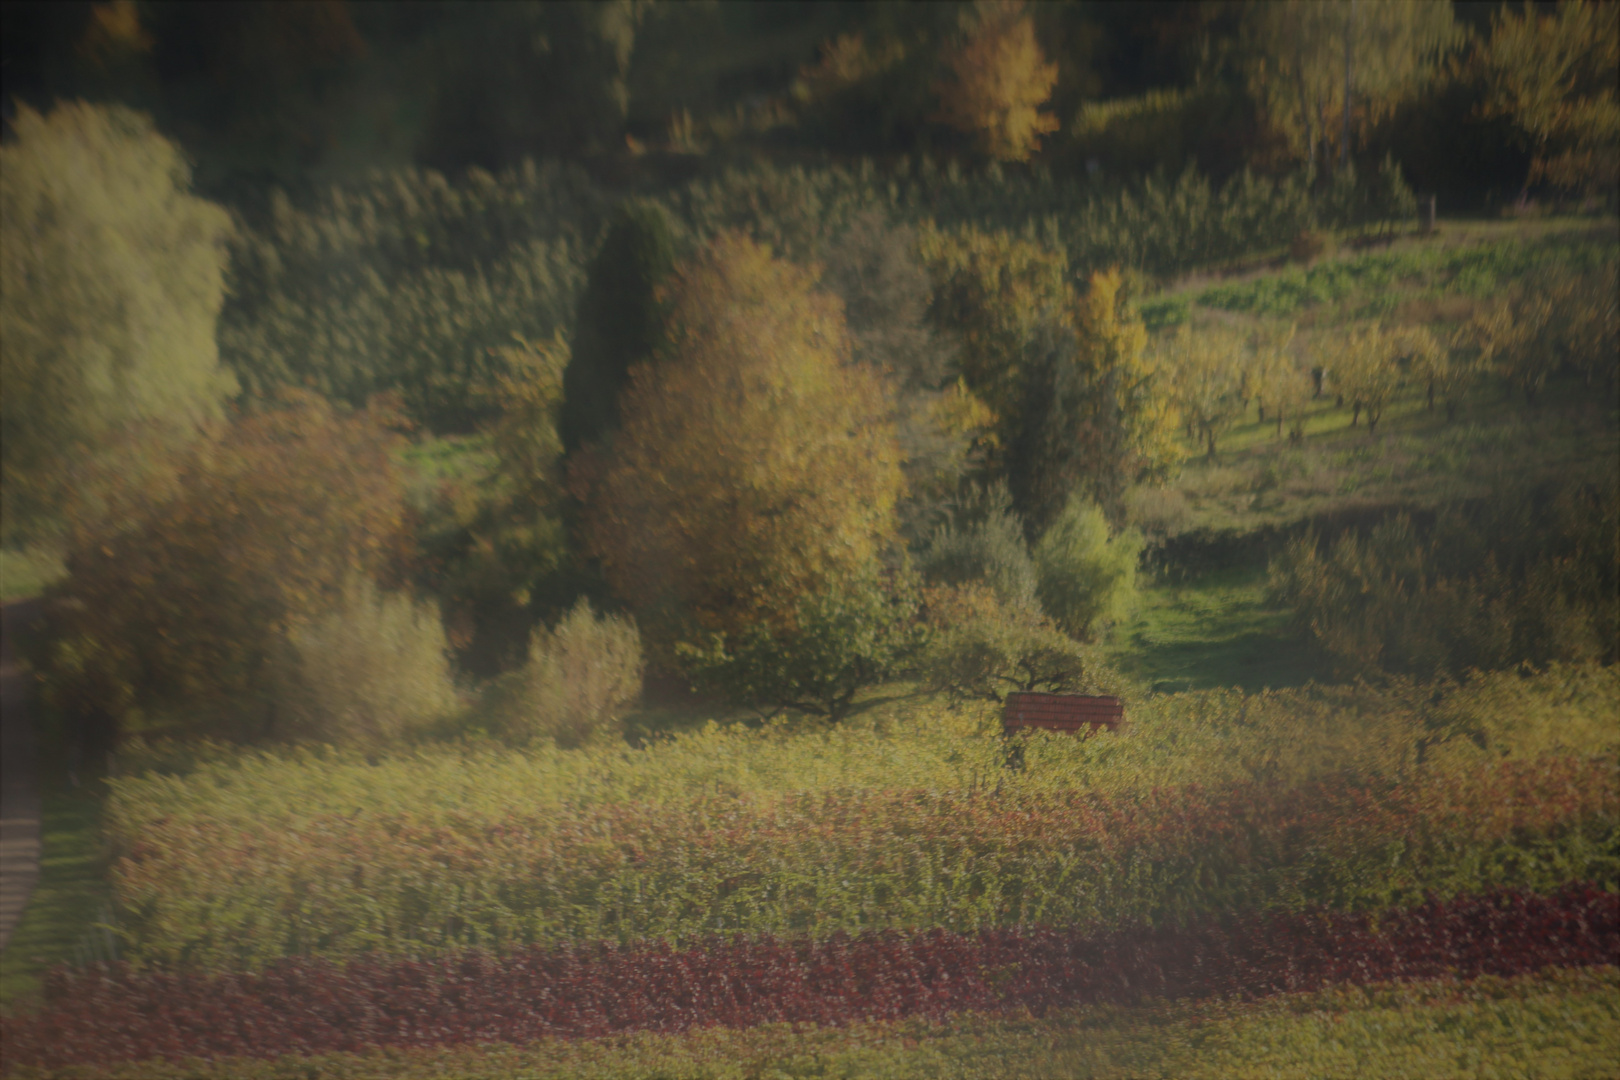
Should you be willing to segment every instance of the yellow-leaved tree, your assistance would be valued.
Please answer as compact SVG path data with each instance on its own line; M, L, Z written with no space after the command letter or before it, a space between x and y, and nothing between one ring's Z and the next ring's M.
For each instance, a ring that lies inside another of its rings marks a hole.
M1504 5L1495 17L1489 40L1478 47L1472 59L1486 75L1487 96L1480 109L1488 116L1504 117L1512 123L1522 144L1533 155L1524 191L1540 180L1569 191L1612 191L1620 174L1620 94L1615 86L1620 69L1620 7L1609 3L1585 3L1563 0L1554 14L1527 4L1518 15Z
M937 86L941 104L939 119L977 139L985 154L1002 161L1024 161L1039 148L1040 137L1058 129L1059 121L1042 110L1058 80L1057 65L1046 60L1036 40L1033 21L1020 2L978 4L965 40L944 58L952 77Z
M615 593L637 613L654 663L672 664L676 641L792 622L799 601L870 571L894 531L894 507L902 484L895 435L887 416L886 389L876 376L848 362L849 344L840 303L816 290L814 277L739 234L724 234L674 272L664 289L670 319L660 360L634 368L620 407L622 426L594 478L586 480L585 542Z
M0 148L0 483L6 539L61 527L66 504L88 500L87 476L107 476L113 490L135 480L140 463L158 464L166 455L148 452L191 436L207 421L220 418L222 400L234 391L234 380L219 366L214 327L223 302L230 218L223 209L190 194L189 170L179 149L159 135L149 119L125 108L62 103L46 116L20 105L11 126L16 136Z

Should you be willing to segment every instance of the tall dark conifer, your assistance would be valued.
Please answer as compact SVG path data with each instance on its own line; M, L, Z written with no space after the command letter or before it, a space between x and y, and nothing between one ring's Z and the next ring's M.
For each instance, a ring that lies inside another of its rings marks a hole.
M571 358L565 370L559 430L565 452L572 453L618 425L618 400L633 365L652 359L664 329L655 290L675 264L674 240L664 212L655 204L634 201L620 208L591 267L579 307Z

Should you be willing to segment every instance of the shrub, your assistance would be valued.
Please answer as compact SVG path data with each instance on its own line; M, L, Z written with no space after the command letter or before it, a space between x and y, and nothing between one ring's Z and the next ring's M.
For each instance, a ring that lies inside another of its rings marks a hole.
M1067 634L1090 641L1110 625L1126 617L1135 599L1137 567L1145 541L1134 528L1111 533L1103 512L1093 504L1072 496L1064 511L1035 546L1034 561L1038 577L1038 594L1043 608Z
M498 721L508 736L521 742L546 737L565 747L576 747L616 733L623 711L641 697L643 665L640 636L631 618L596 614L588 600L582 599L552 628L539 630L532 638L527 665L507 677Z
M399 441L389 428L398 417L384 407L342 417L312 394L292 394L282 409L241 420L188 452L173 488L126 493L124 512L111 524L90 523L81 529L67 558L70 578L48 592L48 627L40 663L45 701L66 713L117 724L132 708L194 708L212 712L234 738L276 734L273 716L253 711L268 703L275 663L292 631L340 605L345 583L357 575L377 577L396 572L405 540L405 482L392 457Z
M1011 609L1036 610L1036 572L1024 539L1022 523L1005 503L1005 488L996 488L990 498L1000 500L989 505L980 519L948 522L939 527L919 561L924 579L934 585L955 586L978 583L989 587L1001 604Z
M1489 502L1445 507L1431 526L1425 528L1405 514L1386 520L1363 536L1348 532L1328 543L1306 537L1293 542L1271 567L1273 594L1295 608L1296 624L1348 670L1403 672L1421 676L1576 660L1614 661L1620 638L1618 491L1611 485L1600 488L1569 486L1505 492Z
M397 743L412 730L452 712L459 704L451 675L444 631L435 604L417 602L407 595L379 593L370 580L362 578L348 584L339 607L291 632L278 708L286 709L288 726L298 734L326 741L376 747Z

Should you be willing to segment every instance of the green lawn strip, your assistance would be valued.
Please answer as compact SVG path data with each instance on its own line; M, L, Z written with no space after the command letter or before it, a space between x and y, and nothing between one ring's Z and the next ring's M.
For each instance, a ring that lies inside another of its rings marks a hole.
M1266 571L1262 565L1214 570L1186 583L1159 583L1143 590L1135 618L1113 629L1104 651L1122 673L1157 692L1169 692L1233 686L1249 691L1302 685L1313 678L1321 680L1329 673L1311 643L1289 629L1290 611L1266 600Z
M16 1078L77 1077L86 1080L209 1080L355 1080L359 1078L518 1077L675 1078L990 1078L1217 1077L1230 1080L1252 1077L1512 1077L1567 1078L1611 1076L1620 1054L1620 968L1550 971L1510 980L1442 981L1340 989L1245 1003L1216 1001L1063 1011L1044 1017L961 1015L939 1022L920 1020L829 1028L770 1025L747 1030L707 1029L676 1035L641 1034L592 1040L547 1040L519 1048L509 1045L249 1060L130 1063L106 1069L14 1070Z
M0 1009L10 1012L34 1007L38 1002L42 974L52 965L73 960L76 946L86 939L110 895L99 829L101 806L98 781L86 779L78 789L54 777L47 779L42 801L40 876L35 891L0 960Z
M1218 457L1191 456L1170 488L1183 509L1173 531L1247 531L1266 526L1279 527L1361 506L1434 506L1446 501L1483 496L1504 484L1553 479L1604 479L1620 467L1617 413L1592 406L1588 389L1576 379L1554 380L1535 408L1506 397L1498 386L1482 387L1465 402L1455 421L1447 423L1442 411L1428 412L1421 388L1414 387L1390 404L1375 433L1351 424L1351 412L1324 396L1311 410L1301 445L1276 437L1274 425L1249 422L1235 427L1218 443Z
M1492 233L1453 230L1428 239L1418 236L1372 251L1349 252L1305 266L1295 265L1213 284L1192 285L1156 300L1163 307L1174 297L1173 306L1183 310L1183 301L1202 307L1274 318L1305 318L1314 323L1388 316L1415 300L1430 301L1451 295L1478 299L1497 294L1515 282L1552 266L1587 269L1613 259L1614 227L1612 220L1572 219L1537 231L1526 230Z

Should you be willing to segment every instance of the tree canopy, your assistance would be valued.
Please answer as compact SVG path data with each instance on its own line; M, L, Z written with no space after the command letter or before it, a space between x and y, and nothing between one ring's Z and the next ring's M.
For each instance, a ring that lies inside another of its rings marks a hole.
M636 611L655 648L668 647L683 633L729 631L786 618L800 597L871 564L892 534L901 477L894 431L886 418L885 387L867 370L848 364L849 343L839 303L815 290L812 276L742 236L728 233L676 269L667 286L669 321L660 362L636 367L621 403L621 429L596 481L574 474L585 490L587 544L615 593Z
M134 426L179 439L216 417L235 383L219 366L214 327L223 302L229 217L224 210L190 194L188 170L180 150L158 134L149 120L124 108L61 104L46 117L22 105L14 121L16 138L0 148L0 421L4 532L10 537L53 524L63 503L79 495L86 467L106 460L111 443ZM127 457L113 471L132 467Z

